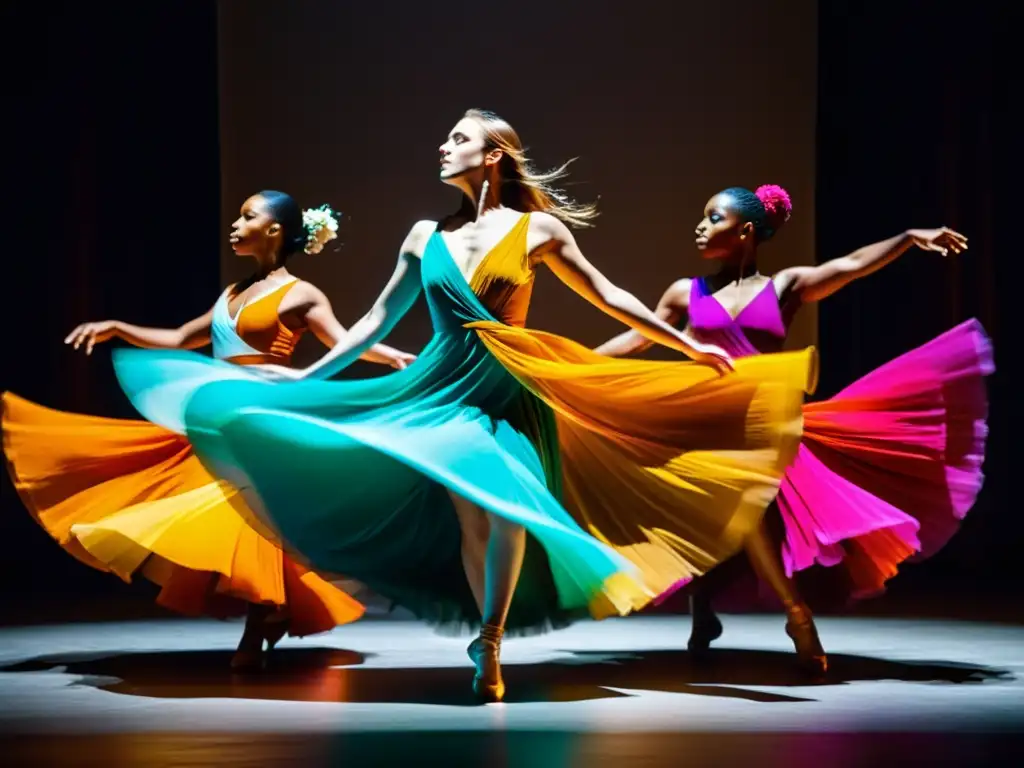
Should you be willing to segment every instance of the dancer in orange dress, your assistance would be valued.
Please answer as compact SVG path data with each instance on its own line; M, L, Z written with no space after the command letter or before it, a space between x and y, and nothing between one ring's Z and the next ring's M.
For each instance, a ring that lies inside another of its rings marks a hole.
M148 422L104 418L54 411L5 392L3 398L3 440L8 467L16 489L33 517L67 551L86 564L129 580L138 572L160 585L159 604L185 614L224 617L247 613L246 627L231 666L243 670L262 666L264 641L270 650L286 632L299 636L325 631L360 617L364 608L345 593L287 557L276 544L250 526L248 511L229 485L217 481L201 466L185 436ZM309 330L330 347L347 336L325 296L318 288L289 274L285 263L297 252L317 252L334 234L336 221L327 208L303 212L290 195L268 190L246 200L231 232L234 253L255 259L257 269L249 279L228 287L208 312L176 329L144 328L117 321L87 323L72 330L65 342L91 355L94 345L117 337L138 347L193 350L212 342L214 357L241 366L288 365L299 338ZM159 536L142 530L141 521L160 502L175 504L177 514L165 519ZM414 356L377 344L362 357L402 369Z

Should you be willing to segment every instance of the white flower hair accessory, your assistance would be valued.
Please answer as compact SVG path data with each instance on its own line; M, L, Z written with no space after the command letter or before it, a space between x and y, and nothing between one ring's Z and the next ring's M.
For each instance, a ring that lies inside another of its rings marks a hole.
M338 223L341 214L332 210L329 205L325 204L317 208L303 210L302 215L303 226L307 235L307 241L304 250L306 254L316 254L322 251L327 242L337 237Z

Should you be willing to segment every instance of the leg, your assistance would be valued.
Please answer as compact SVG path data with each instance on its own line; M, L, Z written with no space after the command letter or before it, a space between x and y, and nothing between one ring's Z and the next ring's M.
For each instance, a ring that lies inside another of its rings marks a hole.
M524 528L486 511L474 504L451 493L460 522L463 526L463 560L470 585L481 611L482 624L480 635L467 649L477 668L473 686L478 696L489 701L499 701L504 697L505 688L500 669L500 644L508 612L521 569L525 552L526 536ZM482 520L487 525L486 552L483 563L483 579L479 579L480 573L479 545Z
M714 585L706 575L696 580L690 587L689 602L691 617L691 633L688 643L688 649L691 654L699 657L708 651L712 642L721 636L723 628L720 620L714 611L712 604Z
M739 557L733 557L717 566L690 585L689 599L692 627L687 649L695 656L699 657L708 651L712 642L720 637L723 630L721 622L713 607L713 596L735 577L736 566L740 564Z
M485 584L485 562L490 531L487 515L475 504L449 491L459 522L461 531L461 553L466 576L480 614L484 616Z
M800 663L809 672L816 675L824 674L827 668L827 658L820 642L810 610L799 594L795 584L786 575L776 546L772 542L763 523L745 540L744 548L757 575L769 585L783 603L787 616L786 632L794 642Z
M238 671L255 671L263 668L264 664L263 650L264 634L264 622L274 609L270 606L249 603L244 631L231 662L231 669Z

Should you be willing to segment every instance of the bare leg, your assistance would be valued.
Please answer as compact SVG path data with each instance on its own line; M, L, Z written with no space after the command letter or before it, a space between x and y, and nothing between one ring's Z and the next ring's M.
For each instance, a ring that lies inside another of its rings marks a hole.
M487 545L489 534L489 524L486 514L475 504L449 491L459 521L461 532L461 547L462 561L468 582L478 609L482 617L484 613L485 583L485 568Z
M525 528L486 511L466 499L450 493L462 526L463 536L462 554L467 577L481 612L482 624L480 635L467 649L477 668L473 688L480 697L493 702L503 699L505 687L501 677L499 656L501 638L525 554L526 537ZM483 563L483 577L481 585L479 550L481 520L487 526L486 551Z
M807 671L816 675L824 674L827 668L827 657L821 645L811 612L799 593L793 581L786 575L776 546L772 542L763 523L744 543L744 548L757 575L768 584L783 603L787 616L786 631L794 643L801 666Z

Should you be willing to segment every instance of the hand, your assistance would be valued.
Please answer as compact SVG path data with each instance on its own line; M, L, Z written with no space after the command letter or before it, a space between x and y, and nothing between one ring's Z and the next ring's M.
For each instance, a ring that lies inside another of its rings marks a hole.
M909 230L907 234L912 240L915 245L923 250L937 252L944 256L948 255L950 251L956 256L967 249L967 238L956 231L944 227L937 229L919 229Z
M388 364L397 370L404 370L409 365L416 360L416 355L404 352L398 352L389 359Z
M99 322L85 323L76 327L64 340L64 344L72 344L76 351L84 342L86 355L91 355L95 344L107 341L116 335L116 326L115 321L103 321Z
M248 369L260 375L270 381L297 381L304 378L304 374L302 370L271 364L264 364L260 365L249 366Z
M694 360L701 364L710 366L723 375L734 371L735 369L732 357L723 349L719 347L711 345L701 345L695 352Z

